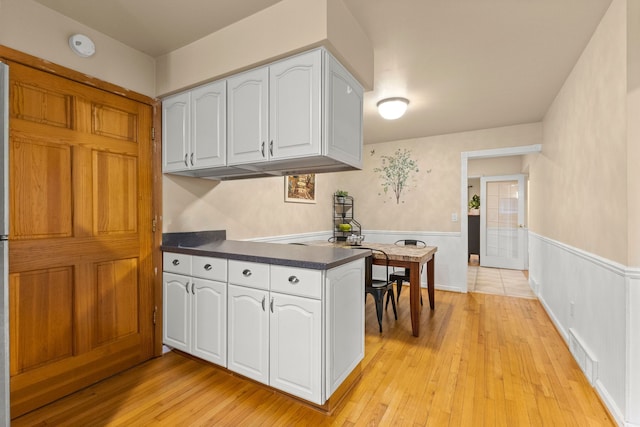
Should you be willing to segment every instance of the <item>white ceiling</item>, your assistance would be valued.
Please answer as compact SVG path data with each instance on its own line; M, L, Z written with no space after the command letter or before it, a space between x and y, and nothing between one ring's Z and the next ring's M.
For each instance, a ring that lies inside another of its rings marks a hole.
M370 143L435 135L540 121L593 33L612 0L343 0L373 43L375 57L374 90L365 94L365 142ZM278 2L273 0L37 0L36 1L154 57L176 49ZM394 121L386 121L377 115L375 105L379 99L400 95L411 100L406 116Z

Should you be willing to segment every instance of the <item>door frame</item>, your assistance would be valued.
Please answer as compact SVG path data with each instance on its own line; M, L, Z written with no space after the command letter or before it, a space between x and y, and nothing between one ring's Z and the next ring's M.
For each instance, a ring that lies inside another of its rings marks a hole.
M534 144L532 145L520 146L461 152L460 206L461 232L461 242L459 252L456 258L459 267L464 273L461 277L465 279L464 284L460 287L465 293L468 292L468 285L466 280L468 269L468 190L467 186L468 178L468 160L473 159L480 159L523 155L540 153L542 150L542 144Z
M155 310L155 320L153 353L156 357L162 355L162 280L158 272L162 270L162 260L160 248L162 240L162 184L160 143L161 139L161 118L159 113L161 104L159 100L101 80L13 49L0 44L0 59L11 61L64 78L151 106L152 110L152 125L155 130L152 134L152 151L153 155L152 164L152 212L154 229L152 254L154 270L154 279L153 283ZM8 311L8 301L4 301L0 308L0 318L6 320L0 322L5 337L9 338ZM0 372L0 386L8 388L10 379ZM0 411L0 426L5 420L8 426L9 412ZM9 408L9 397L8 393L4 402L0 402L0 407ZM6 360L0 360L0 366L6 363L8 367L8 354Z

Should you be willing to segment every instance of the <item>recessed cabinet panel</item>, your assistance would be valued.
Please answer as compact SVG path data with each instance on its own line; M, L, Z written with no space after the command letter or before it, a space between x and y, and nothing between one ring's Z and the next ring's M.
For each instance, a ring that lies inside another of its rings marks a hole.
M227 298L226 283L197 279L193 279L192 298L192 335L191 354L226 367L227 349L227 336L226 332L227 316Z
M269 384L269 311L268 291L261 290L240 286L228 285L228 368L242 375L265 384Z
M189 311L190 297L189 292L190 282L187 276L178 275L170 273L163 273L163 303L164 307L163 326L163 343L174 348L184 351L189 351L189 332L191 328Z
M190 164L191 168L196 169L217 166L224 166L226 162L226 81L212 83L195 89L191 93L191 152L189 156L193 155L193 164Z
M271 293L272 312L270 322L270 385L284 391L318 404L324 403L321 398L321 380L322 376L321 361L321 301L276 293Z
M268 101L269 91L268 87L269 77L268 67L264 67L232 77L227 80L228 96L228 165L251 163L253 162L267 160L269 155L268 112Z
M190 113L189 93L182 93L167 98L163 100L163 130L162 134L163 142L163 171L167 172L183 170L188 167L189 141L190 137L189 133L190 129L189 119Z
M321 154L320 140L321 106L321 90L322 52L318 50L276 63L270 67L270 141L273 145L271 159L282 159Z

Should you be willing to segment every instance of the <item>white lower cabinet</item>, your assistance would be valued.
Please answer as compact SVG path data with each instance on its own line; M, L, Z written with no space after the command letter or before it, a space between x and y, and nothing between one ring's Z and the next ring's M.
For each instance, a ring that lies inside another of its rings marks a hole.
M269 384L269 315L267 309L269 291L229 284L228 289L228 369L265 384Z
M191 305L192 313L191 343L190 354L223 366L227 366L227 287L226 283L200 279L193 279L193 288Z
M317 300L270 292L263 290L229 284L228 291L228 369L257 381L310 401L320 404L322 388L321 373L322 348L321 343L321 302Z
M270 373L269 377L271 386L314 403L322 404L322 352L321 301L276 293L271 293L270 312Z
M167 272L172 270L187 274L191 269L192 256L165 254L165 271L163 275L163 304L164 308L163 325L163 343L168 346L188 353L208 361L226 367L227 355L227 286L225 282ZM208 275L214 277L226 278L226 260L193 257L194 269L202 263L204 274L194 270L193 275Z
M364 357L364 260L360 259L328 270L317 270L232 260L228 264L201 257L165 253L164 294L164 344L221 365L239 374L315 404L323 405ZM193 268L191 277L185 274ZM223 270L226 283L222 282ZM209 277L202 280L198 275Z
M163 273L163 304L164 308L163 323L163 343L173 348L187 352L189 351L189 335L191 328L191 323L190 308L191 298L188 290L190 283L190 277L171 273Z

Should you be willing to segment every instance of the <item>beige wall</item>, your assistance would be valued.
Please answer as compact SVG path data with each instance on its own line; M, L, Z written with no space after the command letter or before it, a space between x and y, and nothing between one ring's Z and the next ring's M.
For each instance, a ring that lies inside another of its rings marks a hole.
M536 144L541 143L541 127L539 123L528 124L385 143L366 145L363 172L343 172L340 178L341 186L357 199L356 217L362 224L365 229L402 231L429 231L452 232L460 231L460 221L451 222L451 213L461 214L460 198L461 152ZM413 158L417 161L420 172L411 177L398 205L390 193L385 195L381 186L380 174L373 171L381 166L381 155L392 156L397 149L406 149L411 151Z
M89 28L46 7L31 0L0 0L0 44L72 69L151 97L155 97L155 60L151 57L127 46L103 34ZM82 33L91 37L96 46L96 54L89 58L82 58L73 53L68 45L68 38L75 33Z
M625 1L614 0L588 45L545 116L543 123L543 152L530 167L531 191L530 228L536 233L623 264L627 263L627 163L626 104L627 100L626 73L626 26Z
M188 45L157 58L157 95L161 96L209 81L314 47L325 44L365 88L373 88L373 50L370 42L347 8L342 4L342 0L284 0L268 8Z
M522 173L522 156L507 156L503 157L480 159L470 159L468 162L468 177L474 177L487 176L506 175Z
M206 229L226 229L229 239L243 239L332 230L332 193L338 189L347 190L355 199L355 217L366 230L413 231L460 231L460 222L451 222L451 213L460 214L460 184L461 152L485 149L538 144L541 138L541 124L535 123L493 129L369 145L365 146L364 166L362 171L345 172L317 175L317 204L284 203L284 177L221 182L165 175L163 179L164 193L164 232L191 231ZM381 155L392 155L398 148L410 150L421 171L411 179L399 205L388 195L384 195L378 173L373 170L381 165Z
M203 179L167 175L163 176L163 202L164 216L163 231L167 232L218 229L227 230L227 239L243 239L325 231L332 230L332 195L336 188L336 174L322 174L316 176L316 204L308 204L284 202L284 177L261 178L222 182Z
M627 192L627 219L629 240L628 245L628 266L640 266L640 222L638 218L640 210L640 164L640 1L630 0L626 3L628 8L627 53L628 64L627 69L627 88L628 92L627 117L627 181L628 185Z

